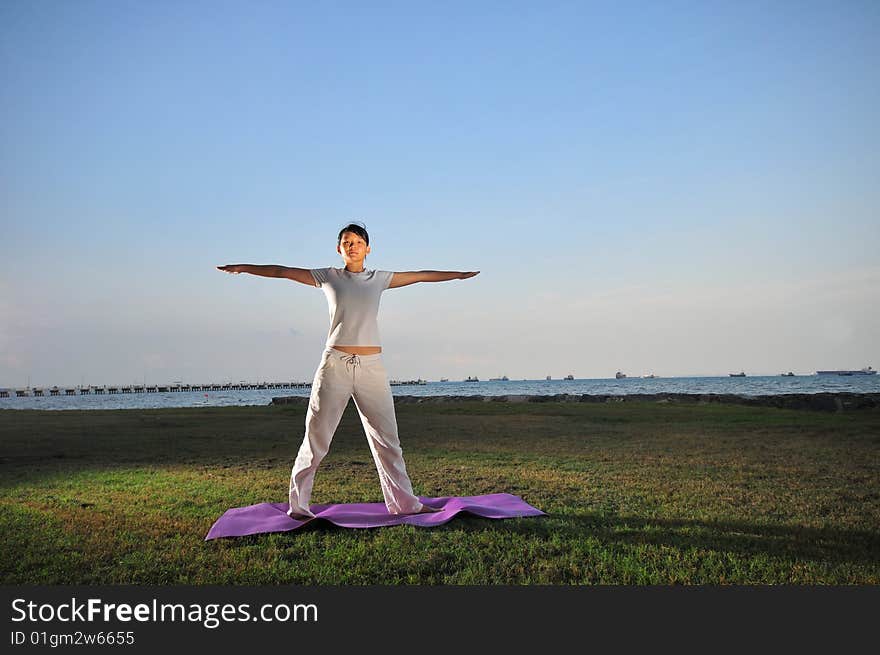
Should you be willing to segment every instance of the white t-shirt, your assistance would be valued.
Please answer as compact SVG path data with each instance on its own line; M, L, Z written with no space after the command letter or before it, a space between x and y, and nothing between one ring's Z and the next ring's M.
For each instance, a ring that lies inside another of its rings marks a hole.
M381 293L389 287L394 272L368 269L358 273L352 273L343 268L331 268L309 269L317 284L324 292L328 302L331 321L326 345L361 346L381 346L377 319Z

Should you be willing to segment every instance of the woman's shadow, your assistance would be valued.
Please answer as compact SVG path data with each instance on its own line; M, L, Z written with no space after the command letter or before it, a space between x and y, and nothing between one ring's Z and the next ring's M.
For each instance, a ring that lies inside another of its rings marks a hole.
M817 527L737 521L723 521L627 516L592 513L556 515L550 513L546 516L498 522L496 528L531 536L562 536L580 540L592 538L608 544L665 546L682 551L692 549L720 551L750 557L761 554L773 557L840 563L876 564L880 559L880 532L865 530L857 530L834 527ZM486 520L463 513L456 526L470 532L486 529ZM452 528L454 521L439 527Z

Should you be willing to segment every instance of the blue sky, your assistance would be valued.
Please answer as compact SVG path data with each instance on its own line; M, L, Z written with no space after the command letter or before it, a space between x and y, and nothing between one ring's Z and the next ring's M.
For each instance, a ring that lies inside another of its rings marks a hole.
M0 221L0 386L135 382L311 379L329 324L322 292L287 281L217 272L218 263L274 263L306 267L339 265L334 236L349 219L366 222L374 249L366 265L387 270L481 270L475 279L398 288L383 295L380 326L390 376L405 377L612 377L616 370L663 375L802 372L879 364L880 209L880 5L873 2L563 2L393 3L219 2L57 2L8 0L0 4Z

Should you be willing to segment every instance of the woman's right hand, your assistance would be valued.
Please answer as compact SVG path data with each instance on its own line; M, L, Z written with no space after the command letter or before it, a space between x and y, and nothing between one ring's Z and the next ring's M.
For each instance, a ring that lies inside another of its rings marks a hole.
M225 272L233 274L238 274L242 272L240 269L240 265L224 265L222 266L217 266L218 269Z

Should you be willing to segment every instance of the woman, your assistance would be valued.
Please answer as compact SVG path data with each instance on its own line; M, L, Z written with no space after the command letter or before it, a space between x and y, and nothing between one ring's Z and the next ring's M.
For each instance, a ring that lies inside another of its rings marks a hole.
M354 398L378 472L386 506L391 514L411 514L438 511L421 503L414 493L406 469L399 440L393 400L382 357L377 318L381 293L385 290L420 282L431 282L471 278L480 272L428 271L392 272L365 268L365 259L370 252L369 237L364 225L349 224L339 232L336 249L345 264L343 268L306 269L273 265L224 265L216 268L231 273L248 273L269 277L286 278L308 285L322 288L328 301L331 320L325 350L313 380L305 424L305 435L291 473L288 515L297 520L314 518L309 505L314 478L321 461L325 457L349 398Z

